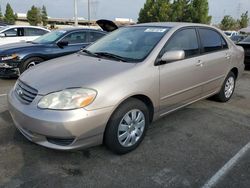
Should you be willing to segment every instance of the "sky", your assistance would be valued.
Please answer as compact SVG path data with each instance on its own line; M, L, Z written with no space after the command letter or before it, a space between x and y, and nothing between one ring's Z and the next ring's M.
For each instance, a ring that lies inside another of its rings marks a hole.
M135 21L137 20L139 11L143 6L146 0L90 0L91 4L91 19L109 19L113 20L116 18L131 18ZM50 17L63 18L72 18L74 13L74 0L0 0L0 4L3 12L8 1L16 13L26 13L27 11L32 5L39 6L46 5L48 13ZM210 11L209 13L213 16L212 23L219 23L222 19L224 15L230 15L237 18L244 12L248 10L250 14L250 0L209 0ZM78 17L82 17L87 18L87 0L78 0Z

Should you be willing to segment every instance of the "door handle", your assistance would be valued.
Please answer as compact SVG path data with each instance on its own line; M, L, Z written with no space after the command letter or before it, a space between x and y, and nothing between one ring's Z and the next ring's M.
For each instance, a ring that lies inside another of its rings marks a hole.
M205 64L200 60L198 60L198 63L197 61L196 66L201 67Z

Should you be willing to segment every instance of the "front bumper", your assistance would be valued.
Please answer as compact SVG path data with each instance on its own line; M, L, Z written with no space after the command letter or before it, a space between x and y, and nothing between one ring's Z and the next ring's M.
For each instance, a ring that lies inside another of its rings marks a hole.
M12 117L15 125L24 136L29 140L40 145L50 148L54 149L63 150L69 150L89 147L101 144L103 140L103 136L107 122L112 112L112 107L89 111L81 109L66 111L42 110L37 108L37 102L40 100L41 96L37 96L31 104L27 105L22 103L16 98L15 94L12 90L8 96L9 110Z
M0 64L0 78L7 78L16 77L20 76L20 71L18 66L20 62L15 60L16 61L10 60L5 62L1 61Z
M19 68L0 68L0 78L9 78L16 77L20 76L20 73Z

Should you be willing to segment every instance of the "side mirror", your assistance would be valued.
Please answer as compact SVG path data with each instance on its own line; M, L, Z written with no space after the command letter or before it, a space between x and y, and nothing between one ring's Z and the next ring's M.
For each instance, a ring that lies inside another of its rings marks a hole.
M68 46L69 42L68 44L68 41L60 41L56 44L61 48L62 48L66 46Z
M175 61L182 60L185 58L185 52L182 50L177 50L173 51L169 51L165 53L164 54L161 58L162 59L159 59L157 64L160 65L158 64L163 64Z
M0 37L5 37L5 34L4 33L0 33Z

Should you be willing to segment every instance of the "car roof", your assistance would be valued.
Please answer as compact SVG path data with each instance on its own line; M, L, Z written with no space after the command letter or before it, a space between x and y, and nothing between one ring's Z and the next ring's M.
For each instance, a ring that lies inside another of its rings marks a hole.
M65 31L69 32L74 31L81 31L85 30L86 32L86 30L91 31L96 31L104 33L107 33L101 30L89 28L74 27L69 27L67 28L58 29L58 31Z
M210 27L214 28L213 27L205 24L194 23L178 22L154 22L150 23L147 23L137 24L133 26L141 26L156 27L168 27L172 28L177 27L181 27L196 26Z
M1 27L6 29L17 28L33 28L45 30L50 31L48 29L41 27L37 26L33 26L19 25L8 25L3 27Z

